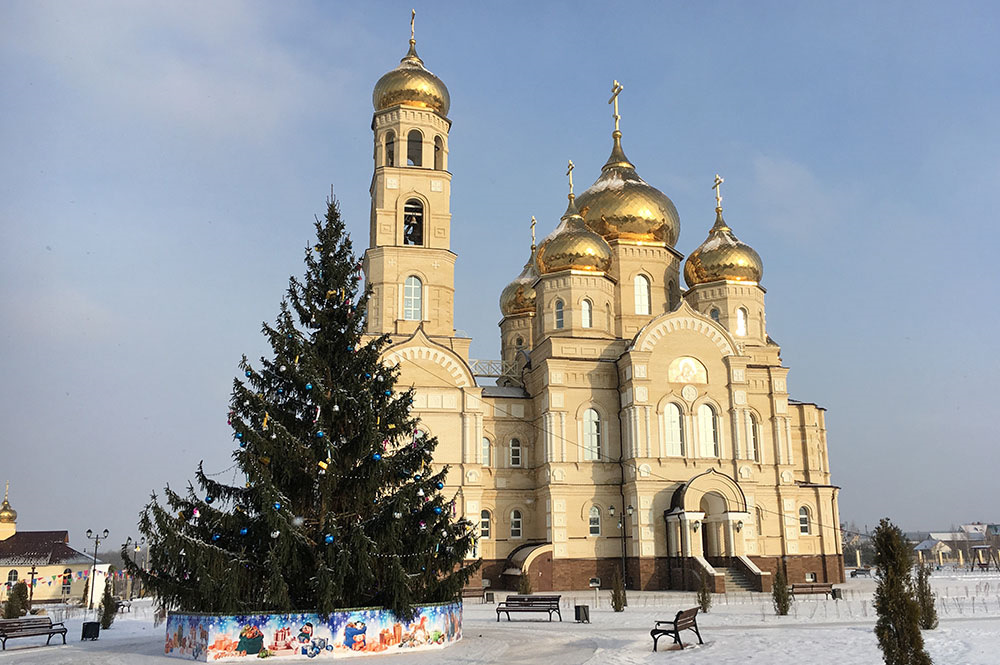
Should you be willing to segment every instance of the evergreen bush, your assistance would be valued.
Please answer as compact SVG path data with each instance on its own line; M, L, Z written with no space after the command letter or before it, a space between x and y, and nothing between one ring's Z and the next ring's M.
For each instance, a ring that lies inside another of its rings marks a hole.
M99 613L101 628L106 630L111 627L117 612L117 605L113 596L111 579L109 578L106 582L99 609Z
M89 608L90 599L89 594L89 588L90 580L88 576L85 580L85 585L83 589L82 600L82 606L85 608Z
M699 607L703 613L708 613L712 605L712 594L708 582L708 578L706 574L702 572L700 579L700 586L697 593L697 599Z
M6 602L4 608L3 619L15 619L24 616L28 610L28 591L27 584L23 581L19 581L11 588Z
M612 607L615 612L622 612L627 604L625 589L621 572L616 566L612 579L612 588L611 601Z
M920 619L919 624L921 629L928 630L935 629L938 625L938 617L935 606L935 598L930 586L929 580L931 573L931 567L929 563L923 563L917 569L916 592L916 597L920 612Z
M522 572L518 579L518 593L522 595L529 595L533 593L530 575L526 572Z
M874 604L877 615L875 631L886 665L931 665L931 660L925 649L920 629L920 606L915 595L911 571L913 560L912 549L899 528L892 524L887 518L883 518L873 534L875 553L877 587L874 598Z
M779 563L777 572L774 576L772 586L772 600L775 613L780 616L784 616L788 615L791 605L793 599L789 587L783 565Z

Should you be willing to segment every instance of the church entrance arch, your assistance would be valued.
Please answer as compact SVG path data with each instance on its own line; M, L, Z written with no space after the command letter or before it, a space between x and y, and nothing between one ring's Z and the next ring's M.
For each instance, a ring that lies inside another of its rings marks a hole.
M727 521L728 505L724 496L717 492L713 491L703 495L700 502L700 510L703 514L702 541L703 556L707 558L714 558L732 555L727 544L724 529Z

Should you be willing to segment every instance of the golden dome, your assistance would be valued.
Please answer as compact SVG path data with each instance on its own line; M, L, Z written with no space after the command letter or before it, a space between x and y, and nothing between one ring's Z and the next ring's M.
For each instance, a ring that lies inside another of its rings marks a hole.
M759 282L762 276L763 268L761 258L753 248L737 239L725 222L722 215L722 208L718 206L716 220L705 242L690 254L685 263L684 272L685 280L689 287L704 283L722 280L752 282Z
M504 317L531 312L535 311L536 295L533 285L539 274L535 266L535 252L533 247L531 256L519 276L505 287L500 296L500 308Z
M0 504L0 523L15 523L17 518L17 513L10 505L8 500L9 482L7 486L2 504Z
M373 93L373 104L376 111L381 111L399 104L427 108L446 116L450 107L450 95L444 83L432 73L425 68L415 49L415 40L411 37L409 50L396 68L383 75L376 84Z
M625 155L621 146L621 132L616 129L613 134L614 143L611 155L602 169L602 174L593 185L579 196L578 205L589 228L599 233L608 241L615 240L642 242L662 242L671 247L675 245L679 236L680 223L677 211L671 200L661 192L644 181L637 173L634 166Z
M612 257L611 248L601 236L588 228L575 206L574 195L570 193L568 207L558 227L542 242L537 251L536 259L540 273L547 274L563 270L606 271L610 268Z

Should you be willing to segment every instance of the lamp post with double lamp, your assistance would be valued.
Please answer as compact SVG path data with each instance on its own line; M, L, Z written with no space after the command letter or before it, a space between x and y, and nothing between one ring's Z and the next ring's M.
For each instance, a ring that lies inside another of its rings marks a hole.
M87 538L95 541L93 560L90 576L88 609L93 609L93 602L94 588L96 580L95 578L97 555L99 545L102 539L107 539L109 532L106 528L102 533L96 534L91 530L88 529L86 533Z
M627 547L626 543L627 533L627 527L626 516L631 517L634 513L634 507L630 504L625 508L625 513L618 520L617 526L621 533L621 546L622 552L621 557L622 583L625 588L629 588L627 572ZM614 518L616 513L614 504L610 504L608 509L610 517Z
M139 555L143 547L146 547L145 559L141 566L142 570L145 571L148 560L149 549L146 543L145 537L141 537L138 541L133 541L131 537L129 537L126 542L126 547L132 546L134 542L135 564L139 564ZM134 594L135 576L133 576L130 586L129 596L129 600L131 600Z

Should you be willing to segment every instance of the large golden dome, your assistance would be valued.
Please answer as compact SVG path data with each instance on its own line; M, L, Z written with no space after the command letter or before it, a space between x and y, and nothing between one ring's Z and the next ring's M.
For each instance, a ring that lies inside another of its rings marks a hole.
M376 84L373 93L373 104L376 111L381 111L399 104L427 108L446 116L450 107L450 95L444 83L432 73L425 68L415 49L415 40L411 38L409 51L401 60L399 66L382 76Z
M532 254L519 276L505 287L500 296L500 308L503 316L511 316L535 311L536 295L533 285L539 274L535 266L535 253L533 248Z
M602 169L601 175L594 184L580 195L577 203L589 228L599 233L608 241L615 240L639 242L662 242L671 247L675 245L679 236L680 223L677 211L671 200L661 192L644 181L637 173L634 166L625 155L621 146L621 133L617 128L613 134L614 143L611 155Z
M759 282L762 276L763 268L761 258L753 248L737 239L722 217L722 208L718 206L716 220L706 240L690 254L685 263L684 276L689 287L704 283L721 280L751 282Z
M598 271L606 271L610 268L612 257L611 248L601 236L588 228L575 206L573 194L569 194L569 206L559 225L540 245L536 254L536 259L540 273L547 274L563 270Z

